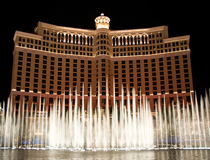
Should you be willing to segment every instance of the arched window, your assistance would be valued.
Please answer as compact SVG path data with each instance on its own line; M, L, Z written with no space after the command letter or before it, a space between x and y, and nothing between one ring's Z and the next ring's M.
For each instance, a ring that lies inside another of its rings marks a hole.
M134 40L136 46L137 42L137 36L135 36L134 38L135 42Z
M116 47L118 44L118 37L116 37Z
M83 44L82 40L84 39L82 38L84 37L80 36L80 44Z
M140 41L140 36L138 36L137 39L138 42L136 43L141 44Z
M69 34L69 43L71 43L71 40L72 38L71 34Z
M127 45L130 45L130 36L127 36Z
M75 44L75 35L73 35L73 44Z
M131 43L129 44L133 45L133 37L131 35L130 40Z
M120 45L123 45L123 41L121 36L120 39Z
M125 45L125 37L123 37L123 45Z
M87 40L87 45L89 45L89 42L90 40L88 35Z
M76 35L76 40L75 44L78 44L78 35Z
M58 42L60 42L60 33L58 33Z
M148 44L148 37L149 36L145 35L145 44Z
M90 43L91 47L93 43L93 38L91 36L90 38Z
M142 35L142 44L144 44L144 40L145 42L144 37L146 36Z
M70 35L66 34L66 43L69 43L69 36Z
M112 37L112 46L114 46L114 37Z
M83 41L82 41L84 45L85 43L85 36L83 36Z
M62 32L61 37L61 42L64 42L64 34Z

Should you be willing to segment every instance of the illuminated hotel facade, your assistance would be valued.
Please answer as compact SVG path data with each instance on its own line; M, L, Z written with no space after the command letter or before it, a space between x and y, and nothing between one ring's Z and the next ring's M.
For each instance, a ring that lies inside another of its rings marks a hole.
M95 19L96 29L92 30L73 28L60 26L39 22L34 34L24 32L16 31L14 37L13 66L11 90L12 101L15 102L16 109L28 104L29 110L32 106L34 110L45 103L45 109L48 110L58 98L68 109L70 94L73 106L75 105L75 96L78 96L78 106L82 106L83 82L84 84L84 96L85 108L87 108L91 93L92 91L93 109L97 106L98 94L100 97L100 104L103 109L106 104L106 87L108 91L109 107L113 106L113 99L114 95L119 107L121 102L122 96L124 96L124 104L127 104L127 97L130 96L131 102L133 97L132 90L134 87L137 106L139 105L140 95L150 100L151 109L154 110L155 104L159 100L163 105L163 98L165 97L167 107L172 101L176 102L177 98L182 102L190 101L190 95L194 93L193 88L189 43L190 35L168 38L168 26L163 26L141 29L117 30L109 30L109 25L110 19L102 14Z

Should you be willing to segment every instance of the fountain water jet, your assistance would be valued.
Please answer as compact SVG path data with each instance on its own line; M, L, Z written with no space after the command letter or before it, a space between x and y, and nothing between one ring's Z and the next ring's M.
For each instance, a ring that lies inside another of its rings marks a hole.
M78 108L78 98L76 92L74 111L72 108L72 102L71 91L69 97L69 110L65 112L65 101L63 100L62 105L60 99L56 100L50 110L50 115L47 111L42 113L41 108L45 109L45 99L42 107L41 104L41 96L38 111L35 107L34 115L32 106L30 111L30 113L26 104L26 112L24 112L24 104L19 110L17 115L11 100L8 99L7 107L5 107L5 103L2 105L4 109L1 119L0 127L0 143L1 148L9 147L18 148L23 147L28 149L33 148L39 149L43 148L60 149L103 150L108 150L112 149L117 150L122 149L126 150L137 149L142 149L189 148L209 148L210 146L209 99L207 93L204 101L201 96L200 111L199 110L198 102L191 99L191 112L188 103L186 107L183 105L182 113L178 99L176 104L172 103L172 106L168 106L168 113L167 115L165 101L164 99L163 112L160 103L160 98L159 98L155 108L155 117L152 116L149 102L144 94L142 97L140 89L140 103L136 106L136 99L135 90L132 91L132 103L130 103L130 99L129 90L127 93L127 104L124 104L123 87L122 90L122 94L120 108L117 107L115 96L115 88L113 88L114 94L113 93L114 105L112 108L112 114L109 113L109 102L108 83L106 83L106 105L104 114L101 112L100 103L100 94L98 94L98 101L96 109L93 110L92 101L92 89L90 89L90 100L89 98L87 113L85 112L84 103L84 88L82 94L82 107ZM99 88L97 93L100 93Z

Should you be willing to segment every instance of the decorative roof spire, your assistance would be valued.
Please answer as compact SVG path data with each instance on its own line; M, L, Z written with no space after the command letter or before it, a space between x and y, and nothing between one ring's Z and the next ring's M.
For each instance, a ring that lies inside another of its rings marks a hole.
M95 18L96 28L96 29L103 28L109 29L109 26L110 18L106 16L104 16L104 13L101 13L101 15Z

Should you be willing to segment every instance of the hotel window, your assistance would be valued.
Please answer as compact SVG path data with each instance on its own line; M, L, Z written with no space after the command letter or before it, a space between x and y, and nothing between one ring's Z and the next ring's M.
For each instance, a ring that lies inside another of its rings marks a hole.
M29 67L31 66L31 63L27 63L26 66Z
M167 82L170 84L172 84L173 83L171 79L170 81Z
M187 58L187 55L183 55L183 59Z
M179 59L179 56L175 56L175 59Z
M23 56L23 52L19 52L19 55Z
M29 88L25 88L25 92L29 92Z
M169 94L173 94L173 90L169 90Z
M190 87L190 85L189 84L185 84L185 87Z
M169 85L169 89L173 89L173 85Z
M26 76L30 76L30 73L26 73Z
M18 70L22 70L22 67L18 67Z
M17 86L21 86L21 82L17 82L16 86L17 84Z
M184 68L188 68L188 64L186 64L185 63Z
M183 63L187 63L187 59L185 59L184 58Z
M184 73L188 73L188 69L184 69Z
M19 56L19 60L24 60L22 59L24 58Z
M21 77L17 77L17 80L21 81Z

